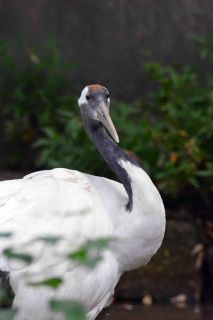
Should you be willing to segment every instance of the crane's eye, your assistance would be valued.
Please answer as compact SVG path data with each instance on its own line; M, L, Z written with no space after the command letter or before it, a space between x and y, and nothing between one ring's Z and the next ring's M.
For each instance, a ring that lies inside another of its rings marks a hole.
M86 95L86 100L90 100L91 98L91 96L90 95Z

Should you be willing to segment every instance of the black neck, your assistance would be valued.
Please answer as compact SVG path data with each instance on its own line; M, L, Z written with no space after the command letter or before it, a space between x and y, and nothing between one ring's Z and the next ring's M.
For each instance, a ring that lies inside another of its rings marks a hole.
M129 211L131 211L133 206L133 196L130 177L129 177L128 173L119 163L120 160L128 161L138 166L138 164L128 155L121 149L118 146L109 136L106 132L102 124L96 121L90 119L83 116L84 124L87 132L91 139L106 162L111 169L116 175L123 185L128 195L129 199L126 208Z

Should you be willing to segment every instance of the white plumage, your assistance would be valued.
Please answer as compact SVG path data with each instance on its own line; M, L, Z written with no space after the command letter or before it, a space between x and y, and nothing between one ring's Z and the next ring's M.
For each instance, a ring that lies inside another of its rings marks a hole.
M60 320L64 318L59 314L52 313L47 302L52 298L71 300L78 300L86 307L88 320L94 320L98 313L110 302L116 285L122 273L146 264L162 243L165 227L165 216L163 203L157 190L144 170L137 166L126 158L120 157L118 161L119 167L127 173L131 182L133 206L132 211L128 212L125 206L128 201L128 195L123 185L117 182L101 177L92 176L68 169L56 169L38 172L28 175L24 179L0 182L0 233L11 232L13 236L0 239L0 270L9 271L11 284L15 294L15 300L14 304L19 310L14 320ZM67 254L76 250L89 239L104 238L114 238L109 247L103 253L103 258L94 269L89 269L68 259ZM33 263L27 264L6 258L2 251L7 248L11 248L15 251L34 255ZM40 281L52 277L61 277L63 281L62 285L55 290L45 287L32 287L29 283ZM61 238L56 245L44 245L43 241L34 240L47 235ZM82 100L85 106L85 97L89 92L94 95L100 93L97 85L84 90Z

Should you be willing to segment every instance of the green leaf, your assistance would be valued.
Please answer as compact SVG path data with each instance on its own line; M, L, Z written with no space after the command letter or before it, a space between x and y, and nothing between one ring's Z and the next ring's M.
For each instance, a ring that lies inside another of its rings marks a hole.
M4 289L0 289L0 306L2 302L4 302L7 297L7 293L6 292Z
M43 237L39 237L34 240L41 241L42 241L49 244L53 245L57 243L58 241L62 239L60 236L41 236Z
M14 310L3 310L5 311L0 311L0 319L3 320L12 320L14 318L16 311Z
M197 173L197 176L206 177L206 178L209 177L213 177L213 170L209 170L205 169L207 170L203 170L197 171L196 175Z
M23 261L27 263L31 263L33 261L33 257L31 255L23 253L18 253L13 251L12 249L8 248L3 251L3 253L6 257L10 259L14 259Z
M96 256L92 257L88 254L86 250L82 249L80 250L75 252L69 255L68 257L73 260L80 263L80 264L92 269L96 266L99 261L100 263L101 258L100 254L96 254Z
M92 240L88 240L84 246L85 247L89 250L93 249L97 249L99 250L104 249L108 247L110 242L112 241L112 238L97 238L99 239Z
M46 286L54 288L58 288L62 283L63 282L61 278L48 278L50 279L46 279L42 281L33 283L29 283L30 285L35 286Z
M12 236L12 232L0 232L0 238L8 238Z
M76 251L70 254L68 257L69 258L80 263L81 264L89 268L94 268L101 259L102 257L102 251L107 248L112 238L100 238L98 239L92 240L88 240L85 244Z
M86 312L83 306L79 303L75 301L56 300L51 300L50 302L50 306L52 310L58 312L62 312L64 315L66 320L86 320Z

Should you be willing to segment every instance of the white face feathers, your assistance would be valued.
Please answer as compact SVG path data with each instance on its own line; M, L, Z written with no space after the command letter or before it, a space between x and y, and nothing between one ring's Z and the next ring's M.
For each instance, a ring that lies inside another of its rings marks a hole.
M82 90L80 98L78 99L78 103L79 107L83 105L84 104L88 104L91 97L95 98L95 96L100 95L101 95L105 96L106 102L109 108L110 102L110 100L108 90L104 87L100 85L96 84L94 85L87 86Z
M118 135L115 128L110 116L109 111L110 99L108 90L104 87L98 84L91 84L93 85L86 86L81 93L81 97L78 99L78 104L81 110L82 115L85 120L88 123L95 120L101 123L105 128L116 143L120 142L119 141Z
M78 100L78 104L79 106L83 104L87 103L87 101L86 97L88 93L89 89L87 85L82 91L81 94L80 98Z

